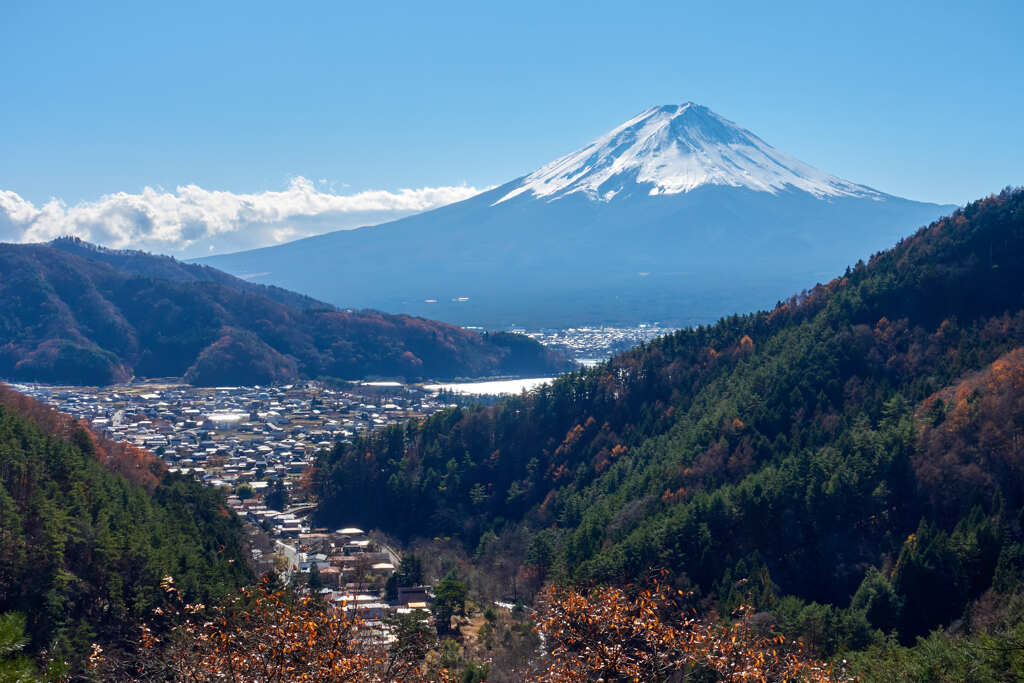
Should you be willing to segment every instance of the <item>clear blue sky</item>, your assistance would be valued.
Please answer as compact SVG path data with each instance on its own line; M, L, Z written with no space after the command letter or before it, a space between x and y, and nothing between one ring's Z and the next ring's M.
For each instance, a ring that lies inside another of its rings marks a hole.
M747 127L781 150L837 175L914 199L960 203L1024 179L1024 10L1018 2L750 2L539 2L491 3L285 2L63 3L8 1L0 9L0 186L38 204L55 195L72 204L114 192L194 183L208 189L253 192L283 188L291 177L324 178L353 191L467 184L479 187L505 182L575 148L650 105L694 100Z

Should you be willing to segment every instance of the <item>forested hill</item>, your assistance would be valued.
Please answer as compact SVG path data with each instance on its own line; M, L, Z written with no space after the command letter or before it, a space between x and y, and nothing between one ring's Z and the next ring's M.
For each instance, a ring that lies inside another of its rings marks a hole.
M123 272L150 278L178 282L214 282L238 291L259 294L278 303L297 309L334 310L334 306L302 294L278 287L251 282L209 266L183 262L169 256L149 253L137 250L116 250L89 243L75 237L64 237L50 241L46 246L91 260L106 263Z
M440 378L553 373L567 368L568 362L527 338L513 335L480 335L449 324L370 311L338 311L321 307L296 308L240 286L235 278L227 282L205 276L211 269L168 262L169 274L151 264L160 258L85 248L81 243L66 242L61 246L0 244L0 378L78 384L107 384L133 377L182 377L195 385L263 384L321 377L357 379L369 376Z
M966 206L839 277L761 312L666 336L595 368L560 378L552 386L484 408L452 410L337 447L320 461L321 519L375 526L405 538L456 535L471 551L511 527L534 534L528 552L515 559L540 578L627 581L659 566L727 605L739 585L760 604L785 594L855 611L857 619L909 639L959 616L969 601L994 584L1003 591L1019 587L1024 573L1024 540L1020 517L1024 495L1024 402L1024 190L1007 191Z
M29 655L46 651L48 660L68 663L76 675L95 642L108 651L138 647L138 622L166 598L159 582L169 573L190 600L212 601L252 581L242 544L241 522L225 507L222 492L206 489L193 480L167 473L157 457L126 444L117 444L97 436L72 418L0 385L0 615L15 612L25 617Z

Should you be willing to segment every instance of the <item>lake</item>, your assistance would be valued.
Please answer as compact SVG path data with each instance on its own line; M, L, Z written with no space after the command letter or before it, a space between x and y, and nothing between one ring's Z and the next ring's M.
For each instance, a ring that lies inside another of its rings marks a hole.
M447 391L459 394L482 395L495 395L518 394L525 390L529 391L543 384L551 382L554 378L547 377L543 378L531 378L474 382L458 383L446 383L425 385L424 389L434 392Z

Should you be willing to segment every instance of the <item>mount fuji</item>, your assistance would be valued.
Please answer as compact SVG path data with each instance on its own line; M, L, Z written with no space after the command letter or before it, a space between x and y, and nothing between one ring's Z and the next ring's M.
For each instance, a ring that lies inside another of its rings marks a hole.
M630 324L653 321L677 325L707 322L731 313L766 307L796 291L838 275L844 267L888 246L956 207L910 201L829 174L780 152L749 131L698 104L653 106L582 148L517 179L455 204L381 225L329 233L273 247L205 258L200 261L235 274L258 273L257 281L289 288L343 307L372 308L415 314L465 325L555 327L588 324Z

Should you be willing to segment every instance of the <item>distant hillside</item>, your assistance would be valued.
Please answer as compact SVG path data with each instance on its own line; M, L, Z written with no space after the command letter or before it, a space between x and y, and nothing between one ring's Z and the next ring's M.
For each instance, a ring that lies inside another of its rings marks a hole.
M1024 294L1024 190L1008 191L967 206L834 279L790 298L771 311L723 319L719 323L666 336L590 370L575 372L525 397L509 398L491 407L452 410L337 447L321 461L320 521L373 525L405 538L457 536L479 557L495 556L495 566L520 566L518 590L537 580L631 582L655 568L667 568L679 587L694 588L724 614L743 601L773 613L769 618L825 654L865 647L877 628L907 641L952 622L986 591L1024 595ZM533 538L517 552L502 533Z
M170 573L190 601L213 601L254 580L246 561L241 521L224 506L223 494L179 475L169 475L155 455L98 437L72 418L0 385L0 554L0 614L15 612L25 616L29 655L45 652L50 659L70 664L69 680L78 680L93 642L109 652L137 647L139 621L165 602L159 582Z
M53 248L91 260L104 262L123 272L150 278L181 282L214 282L239 291L259 294L279 303L302 310L309 309L333 309L333 305L276 286L253 283L205 265L185 263L169 256L153 254L136 250L112 250L73 237L57 238L47 244Z
M81 384L103 384L139 377L182 377L193 384L260 384L320 377L355 379L371 376L438 378L547 373L565 370L568 362L531 340L515 336L484 336L447 324L371 311L343 312L311 305L311 300L280 290L269 292L279 299L294 298L307 305L297 308L268 297L263 290L209 268L200 268L143 254L102 251L76 242L64 241L55 246L0 244L0 378Z

